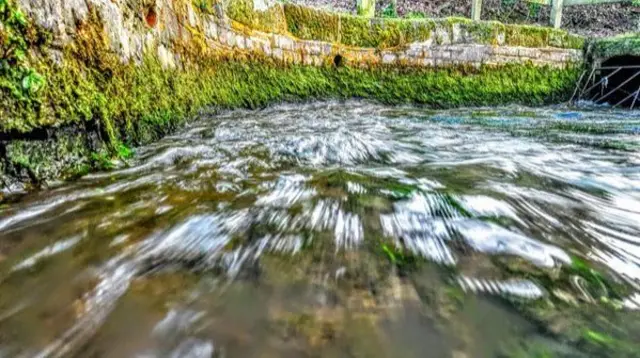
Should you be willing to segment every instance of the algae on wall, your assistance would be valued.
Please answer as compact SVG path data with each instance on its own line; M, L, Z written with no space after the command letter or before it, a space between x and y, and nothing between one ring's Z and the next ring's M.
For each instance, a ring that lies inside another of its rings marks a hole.
M608 38L598 39L593 41L593 46L592 50L594 56L603 59L611 58L611 57L627 55L630 56L640 56L640 33L632 33Z
M538 26L506 25L498 22L472 21L470 19L454 17L441 19L425 19L369 18L337 13L332 13L291 4L284 4L284 12L289 32L302 39L333 42L351 46L385 48L407 45L411 43L431 40L451 42L456 31L464 34L473 39L473 43L495 45L501 42L509 46L540 47L552 47L572 49L583 49L585 39L562 30ZM438 29L446 33L448 39L440 39L434 34Z
M234 0L229 2L226 7L226 13L232 19L250 28L266 32L284 33L286 30L286 23L283 8L279 3L272 3L271 0ZM256 3L260 3L260 6L256 6Z

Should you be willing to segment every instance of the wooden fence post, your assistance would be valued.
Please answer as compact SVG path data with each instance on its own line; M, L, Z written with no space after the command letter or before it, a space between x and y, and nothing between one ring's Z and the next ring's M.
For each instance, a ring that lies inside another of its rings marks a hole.
M472 0L472 15L471 13L472 20L476 21L480 21L481 19L482 4L482 0Z
M551 25L555 28L559 28L561 27L562 19L563 5L564 7L563 0L553 0L552 4L551 15Z

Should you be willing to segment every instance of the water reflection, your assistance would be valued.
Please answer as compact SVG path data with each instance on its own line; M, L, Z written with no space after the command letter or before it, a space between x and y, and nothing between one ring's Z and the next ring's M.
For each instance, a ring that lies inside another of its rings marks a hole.
M93 174L47 191L29 194L4 209L0 221L0 291L0 347L10 356L207 357L298 356L420 356L427 350L450 357L493 356L507 352L538 349L518 342L544 342L545 349L580 356L584 337L604 337L621 349L625 334L633 337L640 327L622 327L615 337L578 322L588 333L575 335L569 328L554 333L561 343L551 343L540 328L558 317L568 321L606 308L636 314L640 276L640 173L637 129L640 119L638 113L510 108L434 112L418 108L392 108L359 102L276 106L262 111L238 111L205 116L179 133L137 151L134 158L113 171ZM503 325L477 328L487 314ZM553 311L535 311L546 302Z

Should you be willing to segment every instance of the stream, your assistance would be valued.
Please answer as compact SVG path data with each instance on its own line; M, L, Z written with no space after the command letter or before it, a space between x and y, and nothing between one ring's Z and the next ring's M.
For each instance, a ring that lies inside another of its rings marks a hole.
M437 110L406 106L392 107L360 101L283 104L256 111L242 110L204 113L180 131L153 144L135 149L133 157L117 161L113 170L89 174L73 182L58 183L38 192L8 194L0 213L0 357L368 357L539 357L640 356L637 339L640 335L640 112L554 107L535 109L519 107Z

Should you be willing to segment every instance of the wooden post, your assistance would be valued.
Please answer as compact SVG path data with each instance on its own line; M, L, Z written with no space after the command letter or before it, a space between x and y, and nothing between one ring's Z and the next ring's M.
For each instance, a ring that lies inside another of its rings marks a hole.
M472 20L476 21L480 21L481 19L482 4L482 0L472 0L472 15L471 13Z
M555 28L559 28L561 27L562 19L562 14L564 3L563 5L564 0L553 0L552 4L551 15L551 25Z

